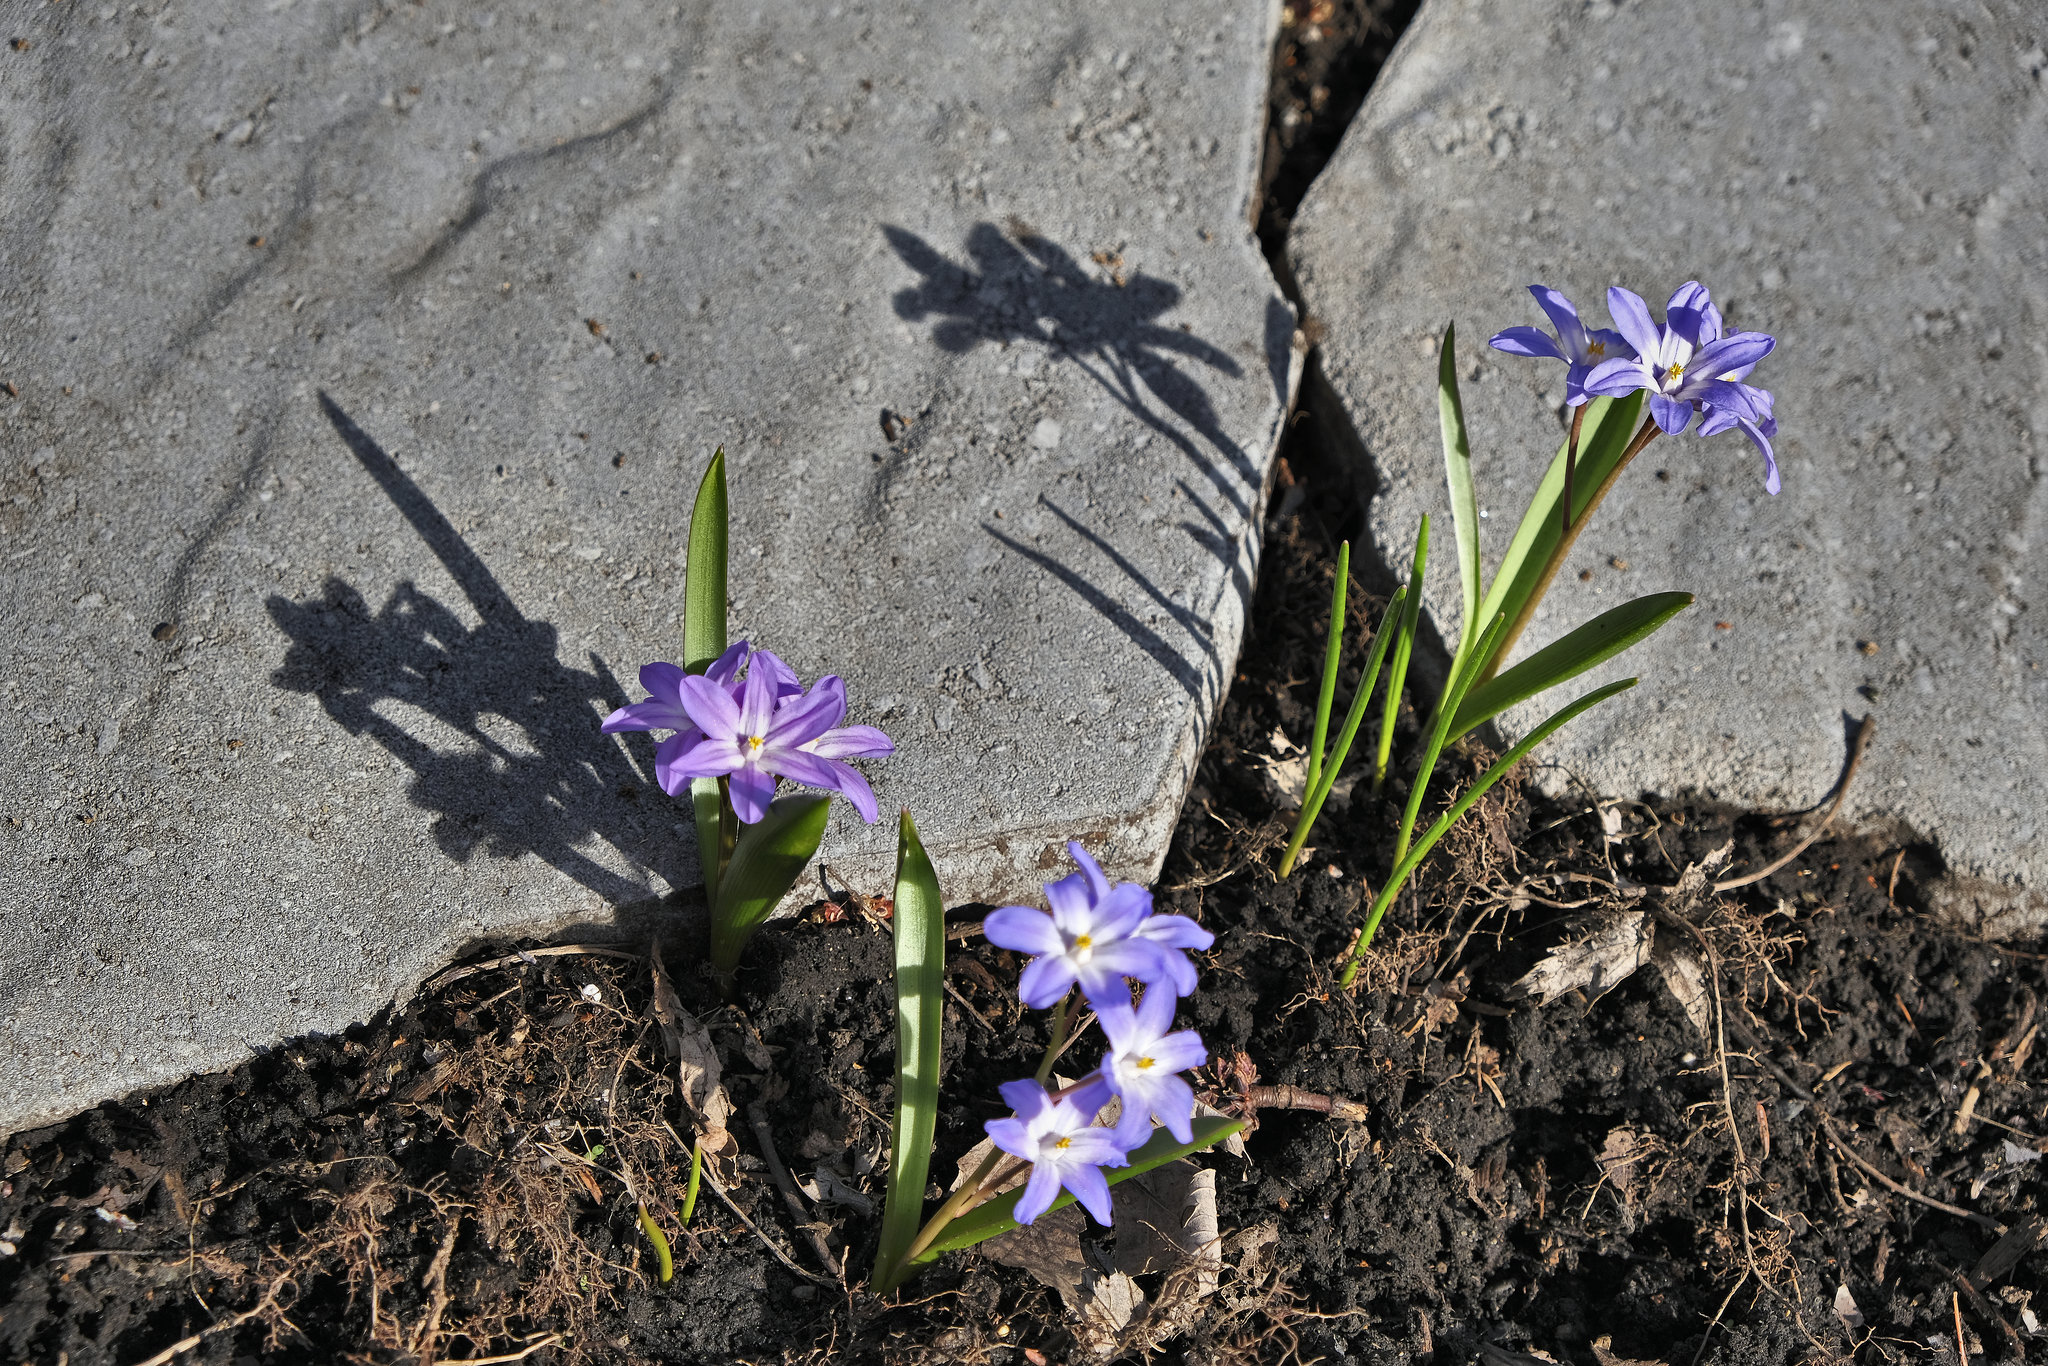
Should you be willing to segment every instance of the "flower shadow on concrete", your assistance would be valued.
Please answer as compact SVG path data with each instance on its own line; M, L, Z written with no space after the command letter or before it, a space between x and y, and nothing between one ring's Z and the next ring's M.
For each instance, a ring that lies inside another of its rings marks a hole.
M1230 519L1197 490L1201 483L1242 522L1251 519L1263 476L1253 460L1227 433L1190 361L1235 379L1242 370L1230 354L1162 318L1183 298L1177 284L1138 272L1103 280L1054 242L1022 228L1008 235L992 223L980 223L966 235L966 264L955 263L914 233L888 225L882 231L897 256L922 277L916 286L898 291L892 301L896 315L912 323L935 319L931 337L942 350L960 355L983 343L1037 342L1053 362L1071 361L1152 432L1170 442L1195 468L1199 477L1175 483L1200 520L1180 527L1197 545L1229 567L1233 590L1249 602L1252 564L1229 529ZM1212 701L1220 689L1222 668L1206 614L1163 590L1106 537L1042 496L1041 504L1140 592L1145 601L1123 602L1124 594L1093 582L1076 568L985 523L987 534L1056 578L1130 639L1197 701ZM1269 306L1264 340L1279 406L1287 406L1293 313L1276 298Z
M533 854L615 905L648 899L651 888L605 867L577 847L599 837L622 851L634 866L658 869L673 883L685 876L675 863L675 814L666 798L614 738L598 733L596 702L610 711L628 700L617 679L594 653L586 672L557 660L558 632L551 623L525 618L457 530L381 447L323 393L322 410L352 452L455 580L480 622L472 628L454 609L405 580L375 612L353 585L330 575L319 596L298 603L274 594L265 606L292 644L272 683L319 699L328 716L353 734L367 735L414 772L408 800L434 815L432 834L442 852L465 864L479 853L502 860ZM436 748L393 718L394 702L424 713L469 742L459 750ZM651 773L651 745L635 737L648 754L634 756Z

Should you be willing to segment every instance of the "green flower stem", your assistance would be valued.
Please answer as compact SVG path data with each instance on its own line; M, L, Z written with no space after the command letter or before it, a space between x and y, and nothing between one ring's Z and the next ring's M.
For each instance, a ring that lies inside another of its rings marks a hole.
M1565 462L1563 470L1563 486L1561 502L1561 533L1569 537L1573 524L1573 498L1574 472L1584 418L1586 405L1583 403L1573 408Z
M1426 514L1421 520L1407 592L1408 597L1398 626L1374 763L1371 791L1374 796L1380 795L1390 762L1392 741L1420 614L1423 575L1428 551L1429 519Z
M897 1265L898 1269L910 1266L939 1236L950 1223L974 1203L1005 1153L999 1149L992 1148L972 1177L955 1192L925 1225ZM892 1285L895 1278L892 1271Z
M1537 607L1572 549L1581 530L1611 489L1622 472L1660 432L1653 419L1646 417L1616 464L1588 498L1585 506L1567 521L1566 528L1548 557L1536 586L1507 630L1498 648L1492 652L1485 663L1489 675L1500 661L1504 661L1532 619ZM1563 501L1569 515L1571 500L1568 493ZM1571 467L1567 464L1567 481Z
M1054 1065L1066 1042L1074 994L1071 989L1055 1008L1051 1037L1035 1076L1037 1083L1043 1087L1048 1081Z

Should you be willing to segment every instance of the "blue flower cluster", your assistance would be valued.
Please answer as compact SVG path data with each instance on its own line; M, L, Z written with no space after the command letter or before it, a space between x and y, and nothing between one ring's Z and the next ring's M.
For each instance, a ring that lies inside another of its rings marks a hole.
M1491 346L1509 354L1566 361L1566 404L1576 407L1596 396L1616 398L1646 390L1651 417L1660 431L1673 436L1687 429L1696 413L1701 416L1700 435L1709 436L1736 427L1752 440L1765 460L1767 491L1775 496L1782 487L1771 441L1778 431L1771 392L1742 382L1776 344L1770 335L1754 332L1724 333L1722 316L1703 285L1695 281L1683 285L1669 298L1664 322L1656 322L1643 298L1620 286L1608 289L1609 309L1617 330L1586 329L1570 299L1544 285L1531 285L1530 291L1557 329L1556 337L1526 325L1506 329L1491 337Z
M1080 871L1045 887L1050 912L1015 906L999 908L986 917L984 933L992 944L1033 956L1020 977L1019 994L1025 1005L1043 1010L1061 1001L1076 985L1097 1017L1110 1048L1095 1073L1054 1094L1030 1078L1007 1083L999 1091L1016 1114L984 1125L994 1146L1033 1165L1014 1213L1019 1224L1030 1224L1051 1205L1063 1185L1101 1225L1111 1223L1109 1188L1101 1168L1128 1165L1128 1153L1149 1140L1156 1120L1180 1143L1191 1142L1195 1097L1182 1073L1206 1062L1206 1049L1196 1031L1171 1029L1178 999L1194 991L1198 975L1185 950L1207 950L1214 936L1186 916L1152 914L1152 894L1135 883L1110 884L1099 865L1077 841L1067 846ZM1115 1127L1097 1126L1094 1119L1113 1096L1122 1103ZM1145 989L1134 1002L1132 982Z

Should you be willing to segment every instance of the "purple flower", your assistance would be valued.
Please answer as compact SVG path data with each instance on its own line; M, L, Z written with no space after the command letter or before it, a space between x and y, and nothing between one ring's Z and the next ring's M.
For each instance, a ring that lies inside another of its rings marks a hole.
M1104 1003L1129 1002L1124 978L1168 986L1180 996L1193 991L1197 972L1179 949L1207 949L1214 936L1184 916L1151 916L1152 896L1134 882L1111 885L1097 863L1077 841L1067 847L1081 871L1045 887L1050 914L1021 906L1001 907L987 915L983 930L990 943L1034 956L1019 978L1019 996L1027 1006L1044 1009L1056 1003L1077 981L1089 1002L1099 1010Z
M1688 282L1670 297L1664 324L1656 323L1640 296L1616 286L1608 291L1610 310L1619 330L1638 353L1635 358L1617 358L1598 365L1584 382L1587 392L1616 398L1646 389L1651 417L1661 431L1675 435L1685 430L1696 411L1702 413L1701 435L1710 435L1736 427L1750 437L1765 458L1767 491L1775 495L1782 485L1769 440L1777 430L1769 392L1741 382L1776 345L1768 334L1745 332L1723 336L1721 315L1699 282Z
M1016 1115L986 1122L985 1129L996 1148L1032 1163L1032 1171L1013 1212L1018 1223L1028 1225L1049 1208L1063 1185L1101 1226L1111 1224L1110 1193L1101 1167L1129 1165L1125 1151L1112 1130L1092 1126L1092 1120L1110 1095L1108 1085L1097 1077L1056 1101L1036 1080L1020 1080L1003 1084L999 1090Z
M1195 1100L1191 1085L1178 1074L1206 1062L1206 1049L1196 1030L1171 1032L1176 999L1169 991L1149 990L1134 1010L1130 1005L1096 1005L1098 1022L1111 1047L1099 1071L1123 1103L1115 1134L1126 1149L1140 1147L1149 1137L1156 1117L1180 1143L1192 1143L1191 1121Z
M672 663L658 662L643 666L639 674L641 685L650 695L647 700L617 709L602 722L602 732L672 730L677 733L658 744L656 755L656 779L670 796L679 796L690 780L673 772L676 761L704 739L702 730L690 719L680 699L680 685L686 671ZM740 688L738 676L752 648L746 641L738 641L708 667L703 677L729 689L737 699ZM803 692L795 674L774 655L759 651L757 665L774 675L777 699Z
M1493 348L1513 355L1564 360L1567 364L1566 404L1575 407L1586 403L1592 395L1583 386L1592 369L1609 360L1634 356L1628 341L1620 333L1605 329L1586 329L1574 304L1560 293L1542 284L1527 287L1557 329L1556 338L1536 328L1525 326L1512 327L1495 334L1489 343Z
M774 654L738 642L698 677L663 662L644 667L640 677L650 699L615 711L604 723L604 731L674 729L677 733L657 748L656 776L666 792L679 796L692 778L730 776L728 789L735 812L743 823L759 822L773 797L777 777L842 793L869 824L878 818L877 802L865 778L843 759L893 753L888 737L872 726L837 727L847 710L843 679L826 675L805 693L793 672ZM745 679L736 678L744 660Z

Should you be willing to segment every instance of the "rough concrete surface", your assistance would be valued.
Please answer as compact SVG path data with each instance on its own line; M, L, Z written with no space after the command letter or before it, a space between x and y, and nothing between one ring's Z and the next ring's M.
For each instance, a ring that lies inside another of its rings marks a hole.
M2038 589L2048 531L2042 443L2048 436L2048 198L2048 15L2031 3L1690 4L1429 0L1301 212L1289 252L1308 310L1324 324L1321 364L1376 474L1370 530L1385 560L1406 559L1420 513L1446 511L1434 400L1433 335L1455 318L1489 560L1498 555L1562 434L1563 366L1486 351L1493 330L1545 321L1521 287L1546 282L1604 320L1607 285L1632 287L1656 309L1686 279L1708 283L1733 326L1780 338L1752 380L1776 392L1784 493L1767 496L1757 455L1742 436L1659 438L1626 474L1586 533L1523 650L1630 596L1673 587L1697 591L1697 605L1599 678L1641 673L1644 684L1548 742L1556 783L1579 779L1609 797L1689 789L1757 807L1804 807L1828 792L1845 760L1845 718L1872 711L1880 725L1847 811L1870 825L1898 824L1939 842L1946 904L2012 927L2048 919L2048 681ZM1430 597L1447 631L1456 625L1454 563L1438 554ZM1509 718L1518 735L1542 714L1532 705Z
M867 766L885 808L914 808L953 900L1032 895L1064 838L1085 833L1127 877L1155 870L1238 640L1268 466L1298 360L1293 323L1246 227L1275 7L1261 0L1108 10L1081 2L660 4L6 5L0 73L0 433L6 554L0 794L0 1133L370 1013L480 934L643 932L696 873L683 811L653 787L648 737L602 738L597 719L637 693L637 665L678 655L684 515L714 445L732 459L734 630L780 652L804 677L843 672L856 720L890 730L900 754ZM885 892L894 832L839 811L823 858L855 887Z

